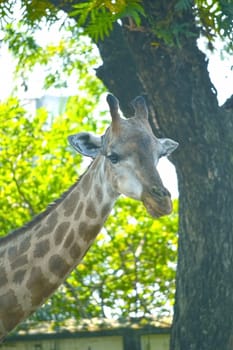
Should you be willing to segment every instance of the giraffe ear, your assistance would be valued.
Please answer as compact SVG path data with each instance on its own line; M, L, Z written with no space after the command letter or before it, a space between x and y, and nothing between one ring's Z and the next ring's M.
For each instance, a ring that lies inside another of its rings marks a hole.
M168 156L178 147L179 143L171 139L167 138L161 138L157 140L159 140L160 148L160 157L164 156Z
M98 137L90 133L86 132L82 132L80 133L68 136L68 140L71 146L79 153L85 156L92 157L90 158L94 158L100 153L101 145L102 147L102 142L101 137Z

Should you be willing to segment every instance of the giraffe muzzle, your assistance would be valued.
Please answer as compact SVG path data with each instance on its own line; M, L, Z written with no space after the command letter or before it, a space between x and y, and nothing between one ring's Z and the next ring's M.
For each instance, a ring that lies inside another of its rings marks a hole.
M153 187L151 191L144 193L142 197L142 201L148 213L153 217L159 217L170 214L172 211L172 206L171 195L169 191L165 188L159 189L155 187Z

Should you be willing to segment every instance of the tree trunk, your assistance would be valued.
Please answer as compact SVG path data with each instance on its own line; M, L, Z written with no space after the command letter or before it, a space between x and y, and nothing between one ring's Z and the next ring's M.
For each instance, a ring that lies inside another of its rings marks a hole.
M180 143L179 149L175 152L172 160L176 165L179 187L180 222L179 227L179 246L174 317L171 339L171 350L233 350L233 222L232 218L233 200L233 116L232 109L226 111L218 106L215 90L209 79L205 57L196 47L196 37L182 37L178 45L167 45L156 37L152 29L169 8L170 0L160 1L146 0L144 4L146 16L142 23L142 27L135 31L116 24L110 37L101 42L97 43L104 63L97 71L98 76L110 90L119 98L123 111L130 115L129 101L139 94L144 94L147 99L153 129L158 136L172 137ZM191 13L186 13L184 18L176 18L178 22L184 20L195 33L195 24Z
M153 123L153 128L160 135L165 135L179 141L180 147L173 157L178 176L180 199L179 249L177 273L175 310L171 341L171 350L233 350L233 344L233 232L231 212L233 205L233 174L232 115L218 108L215 91L209 79L205 57L197 48L194 41L179 49L163 47L153 48L152 37L144 33L129 32L124 35L128 40L130 51L137 69L134 75L130 76L131 65L127 75L124 61L115 63L108 75L107 64L103 81L125 104L128 98L137 95L139 83L129 90L124 89L138 75L143 88L142 92L147 96ZM111 56L111 48L107 60L114 64L116 58ZM105 56L102 56L105 66Z

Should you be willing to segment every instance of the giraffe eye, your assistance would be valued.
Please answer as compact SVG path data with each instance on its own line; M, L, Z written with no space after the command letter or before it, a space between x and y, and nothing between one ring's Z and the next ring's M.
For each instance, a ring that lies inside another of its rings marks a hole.
M116 164L119 160L119 156L115 153L113 153L107 156L107 157L111 162L112 164Z

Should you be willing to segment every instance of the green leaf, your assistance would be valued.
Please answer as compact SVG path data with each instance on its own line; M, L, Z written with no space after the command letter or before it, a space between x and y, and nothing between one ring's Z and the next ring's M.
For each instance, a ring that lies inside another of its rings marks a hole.
M144 15L144 9L141 4L141 0L129 0L127 1L116 1L113 3L110 1L103 2L95 1L87 1L83 3L74 5L74 10L69 14L75 17L79 26L85 26L84 30L86 34L90 36L94 41L102 40L109 35L113 27L114 22L115 22L119 19L126 17L131 17L135 21L136 25L140 25L141 19L140 17Z
M178 0L175 6L175 10L179 12L186 11L190 9L193 3L192 0Z

